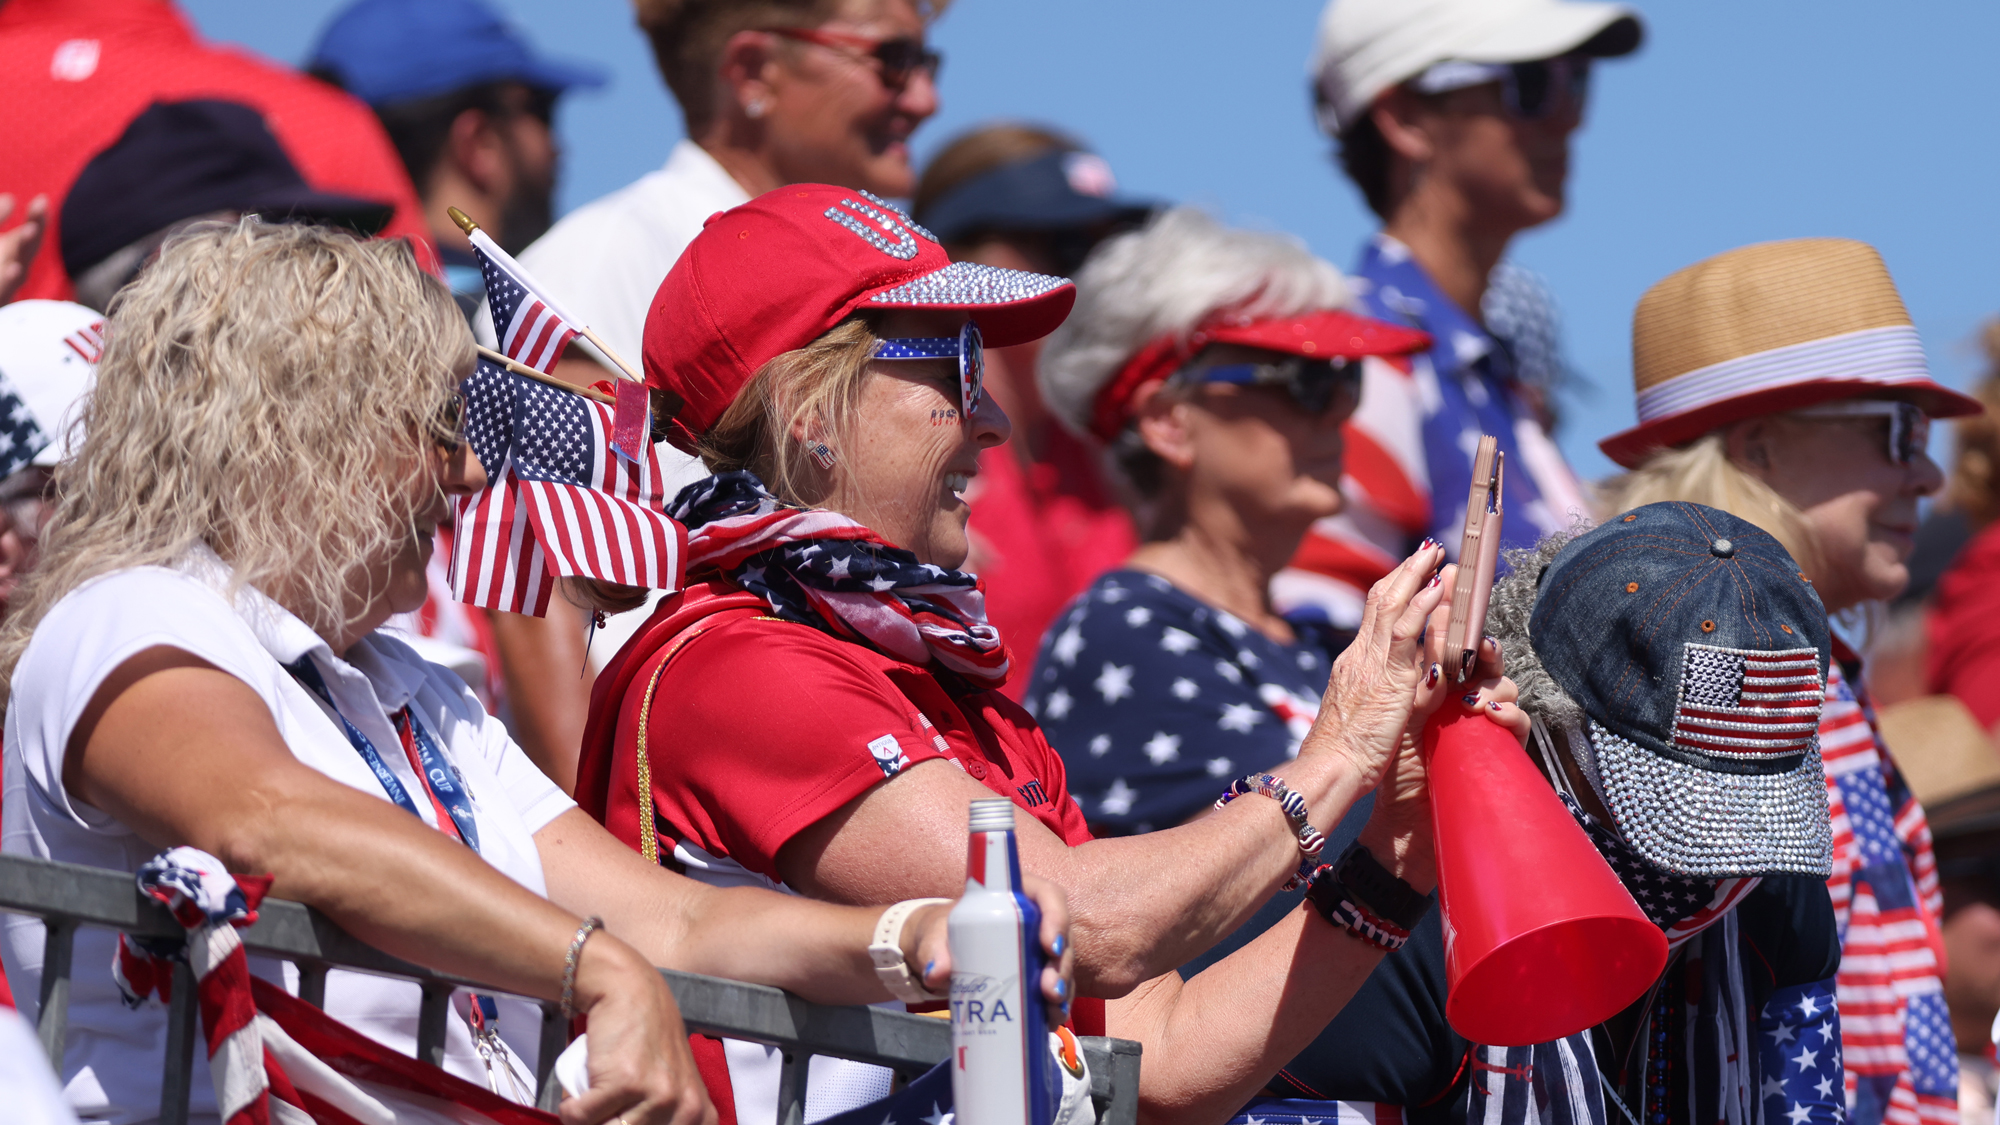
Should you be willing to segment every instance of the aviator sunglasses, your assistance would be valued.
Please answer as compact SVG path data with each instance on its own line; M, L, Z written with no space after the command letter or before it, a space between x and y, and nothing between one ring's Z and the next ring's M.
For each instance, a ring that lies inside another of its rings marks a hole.
M901 91L917 71L922 70L935 83L942 64L942 53L926 46L922 40L907 36L883 39L862 35L814 29L777 27L760 29L766 33L837 50L853 52L873 63L882 84L888 90Z
M1587 100L1591 59L1573 55L1511 64L1447 61L1434 65L1410 83L1417 93L1434 96L1498 82L1503 107L1508 116L1517 120L1542 120L1564 106L1573 104L1579 111Z
M969 422L982 397L983 389L983 339L976 323L967 320L956 337L903 338L883 339L873 358L883 360L913 360L956 359L958 363L960 402L963 419Z
M1359 360L1292 357L1278 362L1228 364L1199 369L1184 369L1176 378L1185 383L1283 387L1306 413L1320 417L1339 405L1350 411L1359 403L1362 373Z
M1926 453L1931 419L1917 406L1909 402L1865 399L1850 399L1802 409L1790 412L1794 417L1817 419L1833 419L1881 417L1889 421L1885 452L1891 462L1899 466L1907 466Z

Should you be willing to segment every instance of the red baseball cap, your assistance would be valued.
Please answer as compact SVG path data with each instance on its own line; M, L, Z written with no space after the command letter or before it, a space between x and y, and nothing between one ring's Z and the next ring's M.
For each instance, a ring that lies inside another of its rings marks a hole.
M679 396L686 403L668 426L668 440L686 452L721 417L756 372L772 358L811 343L857 310L931 309L972 311L987 345L1006 346L1041 338L1061 324L1075 302L1075 289L1068 279L951 260L929 232L886 202L864 191L819 184L796 184L773 190L744 205L713 215L679 258L655 295L645 326L642 357L646 383Z
M1095 395L1090 426L1092 433L1107 443L1117 438L1131 414L1131 399L1139 387L1150 381L1168 378L1209 344L1234 344L1317 359L1358 359L1368 356L1404 355L1429 348L1433 340L1426 332L1337 309L1323 309L1282 317L1256 319L1228 313L1211 319L1184 338L1176 334L1163 335L1136 352Z

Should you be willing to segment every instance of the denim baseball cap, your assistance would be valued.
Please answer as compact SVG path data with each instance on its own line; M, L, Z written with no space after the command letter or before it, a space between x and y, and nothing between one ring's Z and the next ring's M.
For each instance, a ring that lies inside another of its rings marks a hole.
M487 82L514 80L535 88L559 92L576 87L598 87L607 80L604 70L589 64L556 61L537 56L522 37L493 10L478 0L359 0L333 18L314 47L308 69L334 75L344 89L372 106L382 107L443 94Z
M1669 502L1636 508L1569 542L1543 573L1529 627L1536 657L1587 715L1588 748L1576 755L1627 843L1654 865L1681 875L1707 877L1792 873L1825 878L1830 872L1831 841L1828 804L1817 734L1830 650L1824 605L1794 560L1772 536L1744 520L1700 504Z

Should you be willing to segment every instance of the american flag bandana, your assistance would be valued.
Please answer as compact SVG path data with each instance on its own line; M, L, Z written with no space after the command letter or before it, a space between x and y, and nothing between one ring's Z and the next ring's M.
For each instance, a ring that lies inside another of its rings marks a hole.
M909 551L890 545L866 527L837 512L782 505L754 474L739 471L714 475L686 487L669 510L688 529L687 562L689 573L714 568L768 602L775 616L820 629L842 639L866 644L895 658L921 665L932 661L984 688L999 688L1008 676L1010 655L997 630L987 622L981 585L975 575L922 563Z
M556 577L586 577L633 587L672 590L680 585L687 533L663 511L664 476L650 442L636 464L612 451L613 410L576 394L522 377L482 359L464 386L466 439L489 473L489 487L459 500L449 579L455 597L474 606L544 616Z

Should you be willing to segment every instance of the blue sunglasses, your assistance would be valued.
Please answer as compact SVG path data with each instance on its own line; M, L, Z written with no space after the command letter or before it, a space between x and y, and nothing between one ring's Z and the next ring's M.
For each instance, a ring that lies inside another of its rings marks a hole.
M957 359L958 365L962 416L967 423L980 402L983 390L983 339L975 322L967 321L956 337L903 338L883 339L873 358L885 360Z

